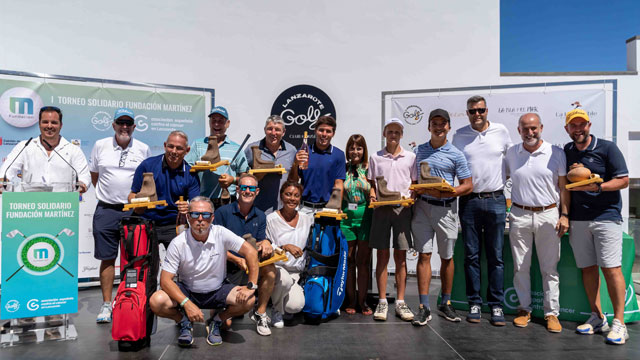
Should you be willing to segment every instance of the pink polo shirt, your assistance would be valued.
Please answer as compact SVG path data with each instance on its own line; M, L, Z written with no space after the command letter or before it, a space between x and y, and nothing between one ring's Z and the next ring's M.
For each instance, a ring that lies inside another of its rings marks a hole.
M413 152L407 151L401 148L401 152L395 157L387 151L386 147L370 156L368 174L368 179L375 181L376 176L384 176L387 182L387 188L392 191L399 191L403 196L408 197L410 196L409 186L411 185L412 181L417 180L417 168L415 164L416 156Z

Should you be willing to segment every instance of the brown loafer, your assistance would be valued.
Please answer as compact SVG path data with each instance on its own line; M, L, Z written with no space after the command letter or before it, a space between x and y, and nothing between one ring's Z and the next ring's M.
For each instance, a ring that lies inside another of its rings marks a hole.
M556 333L560 333L562 331L562 327L557 317L553 315L549 315L544 317L547 322L547 330L550 332Z

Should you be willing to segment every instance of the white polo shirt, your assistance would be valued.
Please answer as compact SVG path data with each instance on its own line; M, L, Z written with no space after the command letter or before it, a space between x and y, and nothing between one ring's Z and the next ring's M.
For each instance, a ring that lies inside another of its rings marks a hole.
M88 187L92 184L86 159L80 147L71 143L61 136L58 145L54 148L57 154L52 151L49 155L42 144L39 137L35 138L25 147L26 141L22 141L15 146L0 169L0 177L6 173L6 177L12 182L20 170L22 183L31 184L36 183L53 185L53 191L69 191L68 184L73 183L76 175L71 166L77 171L78 179ZM20 152L24 147L24 151Z
M490 122L488 128L482 132L477 131L468 125L457 130L453 137L452 143L457 148L463 152L466 158L472 174L473 190L474 193L491 192L503 189L506 178L504 170L504 156L508 148L513 145L508 131L504 125L499 123Z
M185 231L172 240L168 248L162 269L170 273L179 275L180 280L190 290L197 293L207 293L219 289L226 277L227 251L238 252L245 240L224 227L217 225L211 225L208 239L204 243L194 239L190 231Z
M506 174L512 178L511 200L520 205L540 207L552 204L558 204L560 200L560 190L558 184L558 176L566 176L566 157L563 149L544 141L536 151L531 153L524 148L522 143L513 146L508 149L505 158Z
M142 161L152 155L149 146L133 138L130 141L126 149L121 148L117 143L114 136L97 140L92 150L89 162L89 171L93 173L98 173L98 181L96 185L96 196L98 200L111 204L124 204L128 203L128 199L135 170Z

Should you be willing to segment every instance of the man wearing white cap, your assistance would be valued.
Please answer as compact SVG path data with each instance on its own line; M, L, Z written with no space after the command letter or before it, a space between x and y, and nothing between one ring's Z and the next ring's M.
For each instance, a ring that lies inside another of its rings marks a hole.
M570 240L577 266L582 270L583 283L592 312L588 320L576 328L579 334L592 334L598 332L605 332L609 328L607 320L602 311L599 292L600 284L599 269L603 273L614 310L614 319L605 341L612 344L624 344L629 337L624 321L625 292L626 284L621 270L622 252L622 219L621 215L622 201L620 190L628 186L628 172L625 160L615 143L590 135L591 122L587 113L581 109L574 109L566 114L566 124L565 129L573 141L565 145L564 150L566 154L568 167L575 163L580 163L594 174L598 174L605 182L591 184L572 188L570 212Z
M379 293L379 301L374 314L374 320L386 321L387 317L387 311L388 305L386 297L387 273L387 265L390 257L389 238L393 239L395 270L395 277L397 288L397 299L395 303L396 316L405 321L413 321L414 315L404 301L407 271L406 262L406 251L412 247L411 222L411 209L400 205L387 205L374 209L369 242L370 247L377 249L376 279ZM387 190L398 192L408 199L411 195L409 188L412 182L417 180L417 170L415 164L416 155L412 152L402 148L400 144L404 127L402 121L396 118L386 120L382 135L386 137L386 146L381 150L371 155L369 161L368 178L372 183L372 188L370 194L370 201L376 201L378 197L376 193L376 177L383 176L387 183Z
M112 126L116 135L97 140L91 152L89 167L92 183L96 189L96 197L98 201L94 214L92 227L95 246L94 258L101 260L100 271L100 281L102 292L103 302L96 321L100 323L107 323L111 321L111 308L113 284L115 273L114 266L118 253L118 246L120 237L119 224L122 217L131 215L131 211L126 212L122 211L123 205L128 203L128 196L135 170L142 161L152 155L149 146L133 138L132 135L136 126L134 122L135 116L129 108L120 108L115 113Z

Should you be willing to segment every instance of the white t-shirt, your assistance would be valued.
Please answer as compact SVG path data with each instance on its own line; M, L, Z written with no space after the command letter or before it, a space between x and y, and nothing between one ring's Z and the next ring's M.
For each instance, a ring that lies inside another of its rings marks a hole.
M185 284L187 288L196 293L207 293L219 289L226 277L227 251L238 252L244 242L243 239L224 227L217 225L212 225L209 232L209 237L204 243L194 239L190 231L185 231L172 240L168 248L162 269L170 273L179 275L180 281Z
M96 187L96 196L98 200L111 204L127 204L130 191L134 173L139 164L145 159L151 156L151 152L149 146L133 138L130 141L126 149L122 149L117 143L114 136L97 140L92 150L89 162L89 171L99 175Z
M508 149L505 157L506 175L511 177L512 181L511 198L514 203L527 206L546 206L552 204L558 204L560 200L560 190L558 184L558 176L566 176L566 157L564 152L561 148L544 141L537 150L531 153L524 148L522 143L513 146Z
M313 214L305 214L298 211L299 217L298 222L295 228L291 227L276 211L266 216L267 225L266 230L267 238L273 241L274 244L281 247L287 244L292 244L304 250L309 234L310 229L314 222ZM296 259L293 255L287 254L289 260L284 263L282 261L275 263L291 272L303 272L305 265L305 261L307 255L305 251L304 255Z
M13 181L21 170L23 184L42 184L53 185L53 191L69 191L68 184L74 183L76 174L71 166L77 171L78 180L88 187L92 184L86 159L80 147L71 143L61 136L59 143L49 155L41 143L39 137L33 138L25 149L26 141L22 141L15 146L0 169L0 177L6 173L7 180Z
M468 165L472 173L473 193L487 192L491 192L503 189L506 178L504 170L504 156L508 148L513 145L508 131L504 125L499 123L490 122L488 128L482 132L478 132L468 125L457 130L453 137L452 142L454 146L462 151L467 159Z

